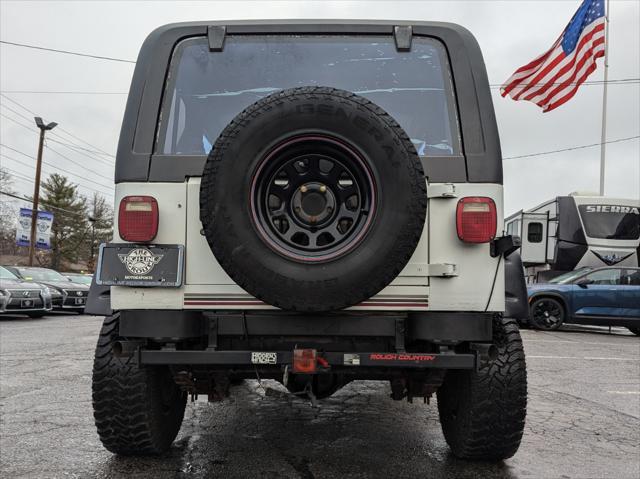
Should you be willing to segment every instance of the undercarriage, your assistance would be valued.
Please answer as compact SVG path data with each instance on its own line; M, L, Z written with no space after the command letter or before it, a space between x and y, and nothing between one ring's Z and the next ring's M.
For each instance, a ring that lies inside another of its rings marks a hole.
M120 336L114 344L114 354L120 357L131 357L138 366L170 366L175 382L190 395L207 394L210 400L220 400L227 396L230 382L245 379L275 379L295 393L305 392L311 398L327 397L352 380L390 380L393 399L420 397L426 400L435 392L449 369L470 370L489 360L496 350L491 344L492 314L443 314L433 313L368 315L364 314L300 315L294 313L181 312L124 311L120 313Z

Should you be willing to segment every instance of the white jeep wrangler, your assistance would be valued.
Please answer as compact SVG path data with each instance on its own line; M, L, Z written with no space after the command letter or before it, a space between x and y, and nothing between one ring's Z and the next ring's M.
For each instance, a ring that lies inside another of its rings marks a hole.
M526 290L515 240L503 234L503 195L500 145L485 68L477 43L469 32L456 25L424 22L241 22L172 24L150 34L139 55L124 116L116 162L116 228L114 242L103 245L87 311L107 315L97 346L93 380L93 401L98 432L106 449L121 454L153 454L167 450L179 431L188 395L207 394L211 400L223 400L232 381L258 377L279 380L293 393L315 400L327 397L351 380L389 380L393 399L429 398L435 392L444 434L455 455L463 458L500 460L515 454L522 436L526 407L526 376L524 352L515 319L527 316Z

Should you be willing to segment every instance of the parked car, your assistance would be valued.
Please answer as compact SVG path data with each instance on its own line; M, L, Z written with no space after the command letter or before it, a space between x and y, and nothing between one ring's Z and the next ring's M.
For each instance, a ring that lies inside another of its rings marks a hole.
M74 283L87 285L90 286L92 281L93 275L89 274L77 273L72 273L68 272L66 273L62 273L67 279Z
M5 267L24 281L30 281L40 283L48 286L52 293L52 302L54 310L76 311L76 312L83 313L88 295L89 289L88 285L78 284L72 282L60 273L51 269L39 267L9 266Z
M0 314L26 314L31 317L42 317L52 309L52 301L50 290L47 286L31 282L23 281L10 271L0 265Z
M532 284L528 288L530 311L530 320L533 327L544 330L554 330L566 323L626 327L636 335L640 335L640 268L630 267L603 267L601 268L585 268L563 274L545 283Z

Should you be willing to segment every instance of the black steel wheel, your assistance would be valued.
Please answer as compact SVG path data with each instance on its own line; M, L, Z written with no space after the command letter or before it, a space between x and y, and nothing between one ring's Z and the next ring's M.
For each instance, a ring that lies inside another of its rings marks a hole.
M346 142L328 136L306 135L288 139L277 146L264 156L252 181L252 215L258 231L266 242L277 252L288 258L304 262L313 262L331 260L347 252L359 243L366 233L375 213L376 187L371 172L359 154Z
M531 322L534 327L541 330L556 330L562 325L565 319L565 309L563 305L559 300L549 297L544 297L533 300L530 310L531 316Z

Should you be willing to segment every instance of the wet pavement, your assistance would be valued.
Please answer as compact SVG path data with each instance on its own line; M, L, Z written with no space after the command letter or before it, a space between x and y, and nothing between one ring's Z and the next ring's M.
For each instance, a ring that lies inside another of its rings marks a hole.
M529 404L526 429L521 448L514 457L499 464L465 462L454 458L449 452L440 429L436 405L391 401L387 382L354 382L323 402L317 410L290 395L268 396L255 380L233 388L231 399L212 405L203 398L188 405L182 429L172 449L160 458L117 458L102 448L94 429L90 394L92 358L101 318L72 315L36 319L0 317L0 477L69 478L186 478L213 477L236 478L363 478L367 477L438 478L640 478L640 339L619 327L610 334L606 328L578 328L550 333L523 330L529 375Z

